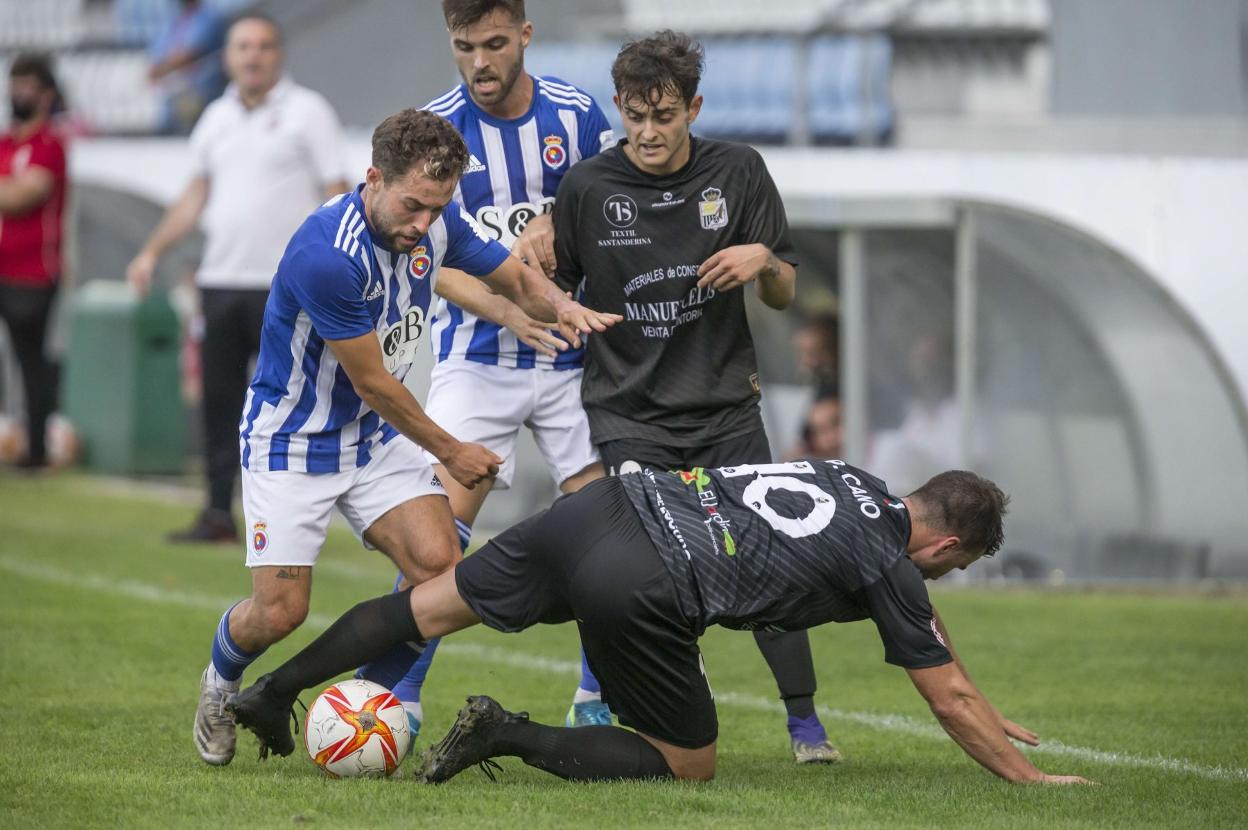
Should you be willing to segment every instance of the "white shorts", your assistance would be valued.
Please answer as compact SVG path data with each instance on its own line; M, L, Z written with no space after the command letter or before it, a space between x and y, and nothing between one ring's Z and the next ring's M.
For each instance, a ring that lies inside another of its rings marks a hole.
M588 421L580 399L582 370L519 369L489 365L463 360L439 362L432 371L430 388L425 409L431 419L459 440L481 444L505 459L493 486L500 490L509 488L514 477L516 440L521 425L529 427L558 485L600 459L591 441Z
M421 496L446 494L421 449L403 435L397 435L388 444L378 445L370 462L363 467L332 473L315 474L291 471L260 471L242 470L242 496L247 535L247 566L310 566L315 564L325 539L333 508L337 506L366 548L373 547L363 540L363 534L376 520L398 505Z

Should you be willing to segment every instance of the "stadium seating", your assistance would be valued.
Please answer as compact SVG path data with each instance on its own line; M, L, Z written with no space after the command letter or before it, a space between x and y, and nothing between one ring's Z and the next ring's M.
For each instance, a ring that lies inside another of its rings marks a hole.
M787 0L769 5L766 16L760 19L757 0L685 0L677 4L666 0L623 0L624 23L631 32L644 32L669 28L707 35L730 34L809 34L824 31L860 31L891 30L970 33L981 32L1042 32L1049 26L1051 15L1048 0Z
M810 132L817 142L836 144L876 143L886 139L893 131L894 112L890 94L892 48L890 40L884 35L829 36L817 38L811 43L807 73Z
M84 51L64 54L58 60L58 71L75 117L97 132L134 134L150 132L157 121L160 105L156 90L147 80L148 61L143 50L130 49L107 51Z
M762 141L783 142L791 130L796 106L797 64L797 46L793 40L785 38L709 39L703 43L706 53L706 68L701 89L704 99L702 112L694 130L708 136L738 137Z
M7 50L37 49L48 50L72 47L81 41L84 32L83 28L85 0L0 0L0 49Z
M569 43L544 42L532 44L526 49L525 64L528 71L541 75L553 76L583 89L596 100L617 133L621 132L621 120L612 102L614 91L610 73L612 63L618 51L618 44L601 42L583 42Z

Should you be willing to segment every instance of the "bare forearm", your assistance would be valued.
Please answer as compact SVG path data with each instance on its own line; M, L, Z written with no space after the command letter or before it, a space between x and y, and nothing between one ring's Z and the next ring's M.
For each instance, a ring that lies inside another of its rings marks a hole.
M534 319L543 322L552 323L558 321L558 311L561 306L569 301L565 295L553 281L544 277L532 268L524 267L519 280L511 283L500 283L497 288L504 293L509 300L517 305L527 314Z
M39 207L51 194L53 183L50 173L44 176L33 174L14 177L0 177L0 215L9 216L19 216L29 213Z
M773 253L768 251L767 260L757 275L757 294L764 303L773 309L782 310L792 304L795 294L796 270L791 264L780 259Z
M436 290L439 295L476 316L490 320L501 325L506 325L506 318L517 306L505 297L490 291L481 281L462 272L451 269L442 269L439 274Z
M390 374L379 372L378 377L369 383L355 386L362 400L384 420L404 435L440 459L445 459L453 447L459 442L430 418L405 386Z
M157 226L143 246L143 252L159 258L195 229L207 199L208 187L206 179L196 179L166 212Z
M993 773L1011 782L1037 781L1043 778L1043 774L1006 738L990 705L977 691L969 690L948 703L940 705L932 704L932 710L941 725L954 741L972 758Z

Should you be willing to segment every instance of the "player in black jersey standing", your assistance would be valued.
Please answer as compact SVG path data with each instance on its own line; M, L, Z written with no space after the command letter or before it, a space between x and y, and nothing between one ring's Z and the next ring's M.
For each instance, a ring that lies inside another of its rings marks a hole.
M627 472L647 466L665 470L772 461L759 407L760 383L742 289L752 282L762 302L775 309L787 308L795 294L795 260L783 204L760 155L747 145L693 137L689 131L700 110L701 47L687 36L669 31L623 46L611 70L627 138L569 171L561 183L554 212L557 281L568 291L583 285L589 306L623 314L624 321L606 334L588 339L581 395L594 441L609 472ZM787 711L790 740L798 763L840 760L814 710L816 683L808 638L804 630L781 634L757 630L756 641L774 675Z
M879 479L837 460L804 461L658 473L652 469L599 480L501 534L452 570L413 589L358 604L307 648L226 705L240 723L258 734L264 747L284 756L294 750L288 712L298 693L403 642L445 635L480 622L503 632L576 619L584 648L599 675L605 700L633 732L609 725L569 729L536 724L485 697L471 697L447 737L427 752L418 777L435 784L494 757L511 756L563 778L589 780L657 778L711 779L715 770L717 717L696 640L708 626L786 631L832 622L872 619L884 644L884 660L904 668L947 732L973 759L1008 781L1083 784L1083 778L1044 775L1010 743L1010 737L1035 745L1037 736L1000 715L971 681L929 599L924 583L993 553L1002 542L1002 516L1008 500L995 484L965 471L942 473L905 498L894 498Z

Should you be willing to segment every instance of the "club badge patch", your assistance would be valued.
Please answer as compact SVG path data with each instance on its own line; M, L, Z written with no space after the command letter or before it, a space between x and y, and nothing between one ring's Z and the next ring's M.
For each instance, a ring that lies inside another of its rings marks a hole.
M721 190L711 186L702 192L702 200L698 202L701 227L707 230L715 230L725 227L728 222L728 214L727 205Z
M542 157L545 164L552 169L556 169L563 165L566 159L567 155L563 146L563 140L560 136L551 134L545 137L544 142L545 147L542 154Z
M256 522L253 527L253 531L252 544L254 552L258 555L264 552L267 547L268 542L267 535L267 524L262 522Z
M416 247L411 253L410 257L409 270L412 277L418 279L424 278L429 272L432 265L432 261L427 252L426 246L421 245Z

